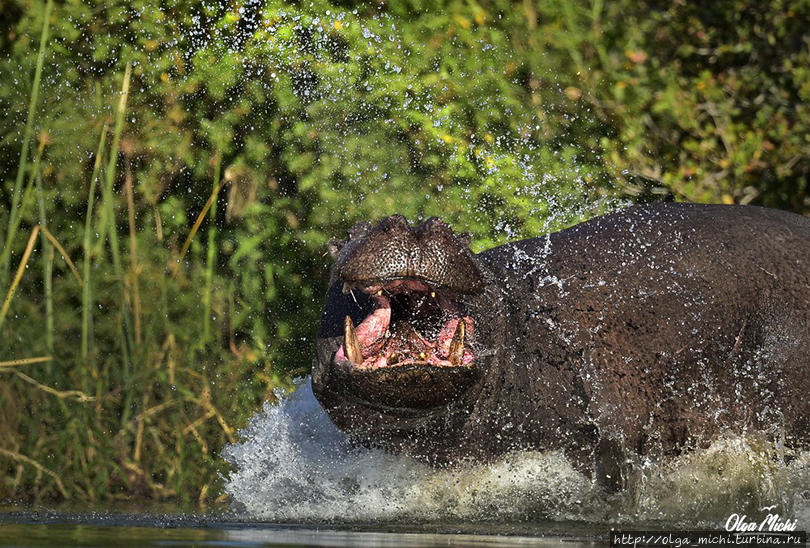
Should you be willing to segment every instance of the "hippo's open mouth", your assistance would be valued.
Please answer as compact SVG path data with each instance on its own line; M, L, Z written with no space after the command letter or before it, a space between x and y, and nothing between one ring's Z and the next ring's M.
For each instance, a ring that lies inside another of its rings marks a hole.
M408 366L460 367L471 365L475 357L467 343L472 334L473 325L472 318L464 315L462 309L451 292L433 288L424 281L412 277L383 282L377 282L361 287L352 287L345 283L343 293L361 291L371 296L377 307L356 328L348 315L344 321L344 339L334 358L336 363L347 363L354 369L370 370Z

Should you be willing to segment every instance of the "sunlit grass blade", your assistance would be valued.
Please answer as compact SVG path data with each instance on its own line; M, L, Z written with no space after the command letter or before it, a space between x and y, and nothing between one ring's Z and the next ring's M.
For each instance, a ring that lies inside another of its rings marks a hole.
M29 258L33 250L37 236L40 230L39 224L32 231L18 268L7 294L0 309L0 328L2 328L12 299L23 274Z
M41 383L29 376L19 371L14 370L14 373L17 377L26 382L45 392L55 396L61 399L75 399L83 403L86 402L90 402L95 400L94 396L89 396L78 390L72 390L62 391Z
M75 265L63 247L53 235L45 226L41 226L42 233L45 237L56 249L61 255L66 264L69 268L80 286L84 286L83 281Z
M64 498L68 499L68 494L59 475L47 468L43 466L38 462L31 458L14 451L2 448L0 448L0 453L10 459L27 464L35 468L39 474L45 474L51 477L56 485L60 493Z
M50 17L53 5L53 0L47 0L43 16L43 22L40 40L40 46L35 71L32 89L23 137L19 164L12 196L12 203L9 212L9 220L2 257L0 257L0 285L4 285L8 272L9 249L12 244L14 236L11 229L17 218L17 208L19 201L26 169L28 149L33 130L34 115L38 102L41 77L50 26Z
M218 194L221 189L222 185L221 183L215 187L211 195L200 213L187 237L176 261L178 263L182 260L188 250L199 227L215 201Z
M114 204L113 185L115 177L121 135L123 128L131 74L131 65L127 64L125 71L119 103L117 108L115 124L108 162L105 174L104 199L104 205L107 217L107 232L110 242L115 274L123 283L119 241L116 229L114 210Z
M82 322L81 355L82 359L86 360L88 356L90 339L90 332L92 320L92 298L90 272L90 239L92 223L92 219L97 179L102 159L102 155L107 133L107 125L105 124L102 129L96 154L89 188L83 242L83 276L84 280L82 298Z
M16 359L12 360L0 361L0 368L8 368L47 362L53 359L52 357L48 356L42 356L44 357L26 358Z

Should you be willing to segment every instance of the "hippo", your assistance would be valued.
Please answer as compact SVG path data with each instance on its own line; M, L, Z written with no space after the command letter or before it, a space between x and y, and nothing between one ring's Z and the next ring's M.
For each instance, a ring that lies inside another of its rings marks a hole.
M399 214L376 223L357 223L344 241L332 240L328 248L334 260L319 329L311 378L314 394L334 423L357 442L412 456L438 466L491 460L511 451L562 451L575 468L609 491L622 490L646 462L655 462L709 445L722 435L756 436L798 451L810 445L810 219L785 211L749 206L662 203L635 206L601 216L561 231L472 253L469 234L457 234L437 217L412 226Z

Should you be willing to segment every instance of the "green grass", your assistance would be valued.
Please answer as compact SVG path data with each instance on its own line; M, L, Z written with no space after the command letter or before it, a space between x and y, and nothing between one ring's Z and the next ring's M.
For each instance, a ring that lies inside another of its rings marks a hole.
M155 231L139 226L130 171L124 184L125 204L118 204L120 194L114 190L130 80L130 67L126 67L108 149L108 123L102 124L88 188L83 223L81 276L51 227L66 230L49 222L52 212L39 170L48 139L42 137L34 162L27 170L30 178L17 213L9 218L8 235L24 222L27 203L36 197L39 210L0 308L0 327L10 341L32 331L45 334L40 341L34 338L30 354L0 355L0 400L5 402L0 412L0 464L6 471L0 478L0 498L29 502L64 499L92 504L99 501L144 498L204 506L216 500L223 471L219 452L224 444L235 441L236 427L282 382L266 360L251 352L246 355L206 343L214 334L209 320L214 300L213 280L216 258L216 231L211 223L203 269L189 269L181 258L190 251L196 233L208 213L215 214L215 199L221 187L219 154L212 175L213 190L179 252L168 247L155 209ZM127 207L130 268L124 270L116 209ZM33 275L29 266L36 252L42 253L41 286L24 282ZM203 316L191 317L186 308L189 300L203 301ZM72 273L55 270L57 250ZM101 208L94 208L98 180L103 180ZM140 303L139 277L144 277L144 303ZM81 303L77 308L65 307L68 302ZM140 246L145 261L138 260Z

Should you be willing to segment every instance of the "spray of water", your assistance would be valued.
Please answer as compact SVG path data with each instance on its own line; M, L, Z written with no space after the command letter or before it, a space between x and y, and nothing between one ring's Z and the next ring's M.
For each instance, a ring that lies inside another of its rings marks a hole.
M240 512L251 518L271 521L365 523L430 522L528 523L544 520L601 523L664 523L721 527L732 512L755 514L765 506L777 504L780 512L810 524L810 454L805 453L787 463L774 446L753 440L728 437L707 448L664 465L648 463L636 485L624 493L608 495L575 470L560 452L515 452L492 463L436 469L404 456L356 446L334 427L312 393L308 379L290 396L281 395L279 405L266 404L242 433L240 442L226 448L224 455L233 468L224 487Z

